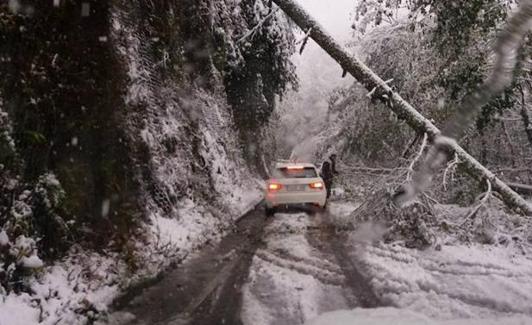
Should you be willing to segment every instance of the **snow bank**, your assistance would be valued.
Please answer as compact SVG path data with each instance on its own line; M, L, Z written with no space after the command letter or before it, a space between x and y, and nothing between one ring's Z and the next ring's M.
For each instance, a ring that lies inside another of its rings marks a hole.
M109 305L119 292L122 279L130 276L124 263L117 255L102 255L94 253L88 254L74 247L70 257L51 266L46 267L41 273L28 284L34 292L31 296L26 293L19 294L13 293L0 297L0 325L18 325L47 324L61 325L82 324L97 317L98 313L105 312Z
M484 245L467 245L444 246L439 250L429 249L422 251L406 248L395 244L362 245L357 243L351 257L362 265L375 291L386 303L420 313L437 320L469 319L506 317L515 315L532 316L532 259L517 249Z
M365 309L360 309L336 311L324 314L306 323L309 325L380 325L388 324L399 325L498 325L502 324L507 325L521 325L530 324L531 319L521 316L505 317L493 319L483 319L475 320L467 319L447 321L440 321L432 320L420 314L405 310L388 307L387 308Z
M530 256L531 248L526 242L513 240L499 244L465 243L454 237L452 241L443 233L438 233L440 243L424 250L406 248L403 242L384 243L378 238L382 231L377 223L354 224L356 230L350 233L345 247L349 256L368 280L372 288L384 305L393 306L399 309L384 309L375 312L361 310L345 311L323 316L308 324L343 324L356 321L356 324L372 324L372 316L386 324L388 320L395 322L394 317L407 323L416 324L417 319L423 324L532 324L532 260ZM330 206L330 212L336 214L330 219L342 225L352 218L348 202L332 202ZM458 220L465 211L453 211ZM441 219L449 221L448 216ZM352 209L358 205L353 203Z
M39 318L39 309L31 307L32 297L25 293L19 295L11 294L7 296L1 296L2 300L0 303L0 324L13 325L21 325L36 324Z
M183 218L169 218L154 212L150 218L151 224L143 235L144 239L136 243L132 258L141 266L133 272L124 261L124 257L112 252L107 255L86 252L75 247L69 253L69 257L51 266L44 267L27 285L34 291L34 295L10 293L6 296L0 296L0 325L30 325L34 324L55 325L63 325L82 324L88 321L99 319L101 315L106 313L110 304L125 288L144 279L154 277L174 261L185 258L196 251L207 241L216 241L222 236L227 225L212 213L191 201L186 201L178 212ZM257 201L257 192L246 193L242 190L241 203L238 207L242 211ZM20 260L26 267L42 268L44 263L35 255Z

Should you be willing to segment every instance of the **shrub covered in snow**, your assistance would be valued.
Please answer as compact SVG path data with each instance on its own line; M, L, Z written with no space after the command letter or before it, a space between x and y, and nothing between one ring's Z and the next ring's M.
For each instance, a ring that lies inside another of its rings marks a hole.
M30 275L34 269L39 269L43 267L43 262L39 256L54 257L59 252L67 247L68 228L61 215L61 206L64 196L64 192L59 183L53 174L45 174L39 178L38 182L32 187L18 185L5 194L11 196L11 200L5 208L5 212L0 220L1 231L0 236L0 260L2 264L0 268L0 278L2 287L8 292L12 290L20 291L26 289L25 276Z

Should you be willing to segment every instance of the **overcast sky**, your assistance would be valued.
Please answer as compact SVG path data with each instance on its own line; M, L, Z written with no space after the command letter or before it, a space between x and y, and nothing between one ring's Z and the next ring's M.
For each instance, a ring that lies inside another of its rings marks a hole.
M324 94L328 93L334 88L352 81L351 77L341 78L342 70L338 64L313 41L311 40L306 47L303 55L295 54L293 57L293 61L296 65L301 86L299 90L303 93L310 91L314 91L314 86L322 89ZM352 21L351 17L355 4L357 0L297 0L308 13L315 19L342 45L351 38L351 25ZM302 37L301 33L298 38Z
M346 40L349 35L350 31L351 20L350 16L353 11L356 0L297 0L311 15L325 27L327 31L340 40Z
M333 89L349 85L354 79L350 76L342 77L343 69L331 57L312 40L307 45L302 55L294 54L292 59L296 66L300 86L298 92L289 94L292 100L280 103L280 109L284 109L283 116L286 129L299 129L302 119L307 123L318 126L325 122L328 109L328 99ZM343 44L348 40L351 34L351 22L350 15L357 0L297 0L336 40ZM313 128L303 128L307 131L298 131L286 138L290 145L295 145L299 142L315 135ZM302 145L297 154L306 154L316 149L312 144L310 146ZM298 34L297 39L301 38L303 34Z

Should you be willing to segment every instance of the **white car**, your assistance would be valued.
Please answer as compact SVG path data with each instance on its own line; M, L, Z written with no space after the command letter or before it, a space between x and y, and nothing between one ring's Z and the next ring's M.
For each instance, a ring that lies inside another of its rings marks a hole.
M267 181L265 193L266 210L268 215L272 215L277 208L296 205L309 205L318 207L323 209L326 204L326 193L325 184L323 180L319 175L317 168L313 164L307 163L277 163L272 173L272 178Z

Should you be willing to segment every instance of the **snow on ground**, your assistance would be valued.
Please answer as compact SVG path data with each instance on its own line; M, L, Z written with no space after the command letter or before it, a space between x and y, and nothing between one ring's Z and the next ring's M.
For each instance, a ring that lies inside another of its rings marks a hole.
M485 319L475 320L467 319L447 321L437 321L430 319L423 315L411 311L389 307L384 308L366 309L359 308L352 310L344 310L326 313L307 323L309 325L386 325L390 324L397 325L502 325L526 325L530 324L530 319L518 316L497 318L495 319Z
M71 251L68 258L54 265L46 267L30 284L34 295L12 293L6 296L0 296L0 325L65 324L80 324L99 313L107 311L107 307L120 293L123 289L136 282L154 276L175 259L182 258L193 252L207 240L215 240L220 238L220 219L196 206L192 202L188 202L180 213L189 215L179 220L167 218L157 215L152 215L152 224L147 231L148 242L137 242L136 259L143 262L141 268L134 273L130 273L122 258L114 254L104 255L76 250ZM241 197L241 209L252 206L260 199L260 193L251 191Z
M194 252L208 240L214 241L220 238L223 233L219 229L225 229L228 225L221 225L222 220L215 217L213 213L191 201L185 201L178 213L182 218L166 218L157 214L151 215L151 225L147 227L144 240L137 241L133 257L141 267L134 272L130 272L122 257L113 253L105 254L89 253L74 246L65 259L43 269L39 273L29 284L35 294L33 295L12 293L0 296L0 325L21 325L44 324L64 325L81 324L107 310L110 303L127 287L146 278L154 277L174 260L184 258ZM247 191L239 188L234 195L241 198L237 211L243 213L261 199L261 192L254 190ZM227 217L235 219L241 215L231 215Z
M515 314L532 315L532 260L507 248L477 245L473 246L443 246L441 251L430 249L422 251L409 249L399 246L379 244L381 245L364 247L357 259L364 264L374 288L385 300L393 305L419 312L436 319L475 318L497 317Z
M278 213L265 230L264 240L267 247L258 250L252 262L249 275L248 282L243 288L243 305L242 316L243 324L258 325L273 324L277 325L288 324L292 325L301 324L324 312L347 307L347 303L341 286L343 279L340 269L332 263L316 249L310 245L305 236L308 228L313 226L312 217L304 213Z
M408 317L419 318L421 324L532 324L532 257L526 254L522 247L510 245L506 246L471 244L444 245L438 250L431 248L425 250L409 249L397 243L385 244L381 242L374 244L370 241L360 240L361 231L355 231L351 236L348 244L350 256L356 264L360 265L376 294L380 296L385 304L399 308L395 310L385 309L377 312L360 310L337 312L317 319L309 324L347 324L356 320L358 324L378 324L368 320L372 317L383 317L394 320L394 312L398 318L404 317L406 324L418 324ZM346 203L338 204L332 203L330 209L337 212L345 211L344 217L348 216L349 209L345 207ZM336 216L341 221L343 216Z
M358 206L351 203L336 201L338 202L330 202L328 205L329 219L334 225L339 226L343 226L350 225L351 221L348 217L355 211ZM336 195L333 191L333 197Z
M95 312L104 312L119 291L120 278L128 276L124 263L115 255L106 256L94 253L87 254L74 247L71 251L71 257L46 268L35 278L31 280L30 285L34 292L31 296L25 293L18 295L14 293L0 297L0 325L58 324L79 324L95 316Z
M238 198L232 208L230 213L220 218L219 212L197 205L192 200L185 200L182 205L181 209L176 213L181 218L169 218L158 213L151 214L151 224L150 231L153 237L150 244L154 247L147 250L146 255L152 258L156 257L157 261L153 261L152 265L157 265L157 262L166 264L172 261L166 261L166 257L164 253L156 256L151 256L150 252L158 252L162 249L178 249L180 257L183 257L199 248L207 241L216 241L221 239L231 221L235 221L257 205L262 199L262 193L258 188L258 180L253 187L248 181L249 190L235 186L232 191L228 188L225 196L229 197Z

